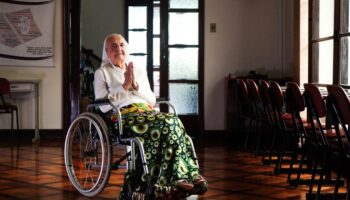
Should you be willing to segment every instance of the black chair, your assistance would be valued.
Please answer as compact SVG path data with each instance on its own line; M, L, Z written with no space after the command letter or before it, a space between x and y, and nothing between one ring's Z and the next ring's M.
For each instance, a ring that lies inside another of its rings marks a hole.
M277 133L279 130L277 123L275 119L270 96L270 86L268 82L264 80L260 80L259 83L259 94L263 108L261 114L262 123L264 127L264 132L263 139L265 140L265 144L264 149L262 160L263 164L267 164L269 165L272 161L272 157L276 152L276 141Z
M261 128L262 126L261 107L258 87L254 80L250 79L249 79L245 82L247 82L248 95L250 107L250 113L249 111L250 120L249 129L250 129L249 133L253 134L251 142L251 151L255 156L258 152L260 144ZM247 148L249 137L249 135L247 135L245 143L245 148Z
M312 161L313 167L311 180L310 182L308 195L312 195L313 187L315 181L315 177L318 165L320 165L321 169L321 174L324 174L330 172L329 168L327 164L331 159L331 150L327 138L327 134L330 135L331 129L326 129L325 125L321 121L325 119L327 113L324 99L320 91L316 85L312 84L304 84L305 91L304 94L306 105L308 109L308 116L311 126L311 131L308 132L308 136L306 142L307 147L303 152L301 162L302 163L305 157L312 157ZM300 169L298 173L297 180L298 182L300 177L302 165L300 163ZM317 193L317 198L319 198L319 190Z
M0 99L1 97L0 106L0 114L11 114L11 144L13 144L14 126L14 112L16 115L16 123L17 133L19 129L19 122L18 117L19 119L18 112L18 108L17 106L5 101L5 96L9 96L10 94L10 84L8 80L4 78L0 78Z
M312 137L309 135L307 130L308 126L305 119L302 119L301 114L305 109L305 104L303 94L302 94L298 84L294 82L288 82L285 97L286 95L286 111L291 114L292 118L292 123L288 132L291 143L292 155L291 159L289 172L288 177L288 181L292 186L291 182L291 177L294 170L293 166L298 159L298 154L302 151L304 152L307 148L307 144L312 141Z
M238 121L239 123L237 124L238 130L244 134L244 141L247 141L248 141L249 136L251 131L252 118L251 117L251 105L249 99L249 95L247 85L244 80L240 79L237 80L237 85L238 105L239 110L238 111ZM247 146L246 142L245 143L243 147L246 150Z
M275 173L278 174L286 170L282 170L282 163L284 162L284 158L287 154L287 151L291 149L290 148L291 138L292 134L289 134L291 131L289 126L288 125L292 124L292 116L289 114L285 112L285 99L284 94L280 86L277 82L273 81L269 82L270 87L269 89L270 93L270 97L272 105L272 111L274 120L274 123L278 130L278 135L275 136L279 138L277 139L279 146L277 150L278 155L277 156L277 160L275 168ZM287 171L285 172L289 172L289 167Z
M330 112L330 125L335 128L336 134L336 138L335 145L337 145L337 151L333 151L333 155L337 158L336 161L337 166L336 171L337 176L335 188L334 193L334 200L336 198L338 191L340 176L345 177L348 181L348 188L347 192L346 199L350 199L349 195L350 189L350 183L349 185L350 175L349 171L350 163L350 136L349 132L350 120L350 102L346 93L343 88L337 85L328 85L327 88L328 93L327 102ZM319 180L322 181L322 175Z

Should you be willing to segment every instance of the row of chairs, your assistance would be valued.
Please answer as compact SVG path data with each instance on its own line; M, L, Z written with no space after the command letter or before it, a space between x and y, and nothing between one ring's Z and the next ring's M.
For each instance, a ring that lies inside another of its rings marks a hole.
M308 197L318 199L322 196L321 191L323 185L330 184L334 185L334 191L331 195L333 199L337 199L339 186L345 183L342 178L350 179L350 174L347 169L350 165L350 147L349 143L350 135L349 131L350 119L350 104L347 93L342 87L335 85L326 85L327 90L322 92L316 84L304 84L304 90L300 89L297 83L293 82L287 82L284 91L277 82L273 81L268 82L263 80L256 81L247 79L249 80L238 80L238 90L241 104L247 111L244 116L246 122L245 141L244 149L249 147L254 155L262 155L263 163L268 164L275 163L275 174L288 173L288 181L290 185L297 186L301 184L308 184L309 188ZM301 173L309 172L312 177L308 180L301 179ZM349 199L350 185L348 183L346 199ZM282 169L282 163L289 163L289 167ZM332 174L336 174L335 179L332 178ZM317 185L316 192L312 189ZM305 118L301 116L306 114Z

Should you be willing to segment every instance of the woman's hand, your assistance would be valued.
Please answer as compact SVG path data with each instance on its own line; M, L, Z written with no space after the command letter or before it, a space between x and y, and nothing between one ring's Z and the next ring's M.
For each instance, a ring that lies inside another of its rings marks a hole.
M130 87L132 87L134 79L133 65L131 61L129 64L129 65L126 66L126 70L124 74L124 78L125 78L123 85L122 85L125 90L129 90Z
M128 62L130 63L126 66L126 70L124 74L125 78L124 85L123 83L123 87L125 90L129 90L131 86L132 88L133 89L137 91L139 88L138 84L136 83L134 73L134 69L133 62Z

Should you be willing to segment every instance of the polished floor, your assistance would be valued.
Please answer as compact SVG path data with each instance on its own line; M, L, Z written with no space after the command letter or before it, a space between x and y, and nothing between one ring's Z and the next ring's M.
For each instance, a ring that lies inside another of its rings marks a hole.
M307 186L303 186L296 188L289 187L286 174L275 175L273 172L273 166L267 166L262 164L261 157L254 157L248 152L241 150L228 140L224 141L210 139L203 141L195 141L196 150L200 161L201 173L206 177L209 182L209 191L204 195L199 197L193 196L187 199L214 200L234 200L238 199L261 200L276 200L280 199L299 200L306 199ZM60 200L77 199L81 200L88 199L75 191L68 179L65 171L63 155L63 139L43 139L37 143L23 142L17 147L12 148L8 143L4 141L0 142L0 199L41 199ZM113 172L108 185L102 193L93 199L117 199L122 182L123 170Z

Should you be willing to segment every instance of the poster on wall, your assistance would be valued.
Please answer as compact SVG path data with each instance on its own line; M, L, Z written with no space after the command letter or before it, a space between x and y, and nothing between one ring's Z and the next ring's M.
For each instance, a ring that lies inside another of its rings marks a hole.
M53 60L54 44L54 27L55 5L55 0L0 0L0 66L31 66L52 67L54 64Z

